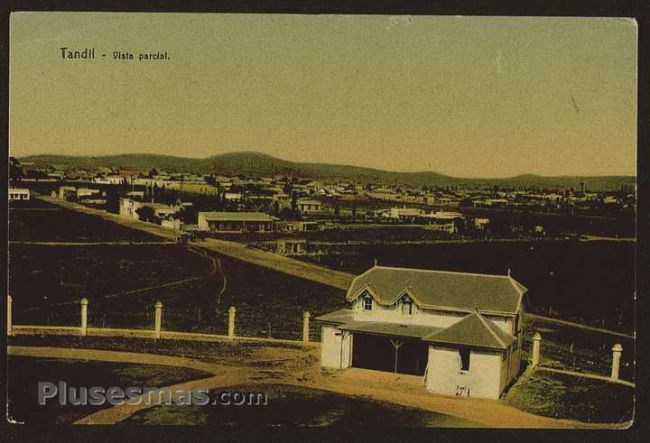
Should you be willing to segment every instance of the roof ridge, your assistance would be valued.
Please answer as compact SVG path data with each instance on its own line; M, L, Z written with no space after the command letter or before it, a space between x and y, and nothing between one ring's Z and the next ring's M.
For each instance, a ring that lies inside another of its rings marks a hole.
M458 271L437 270L433 269L426 269L412 268L398 267L377 265L365 272L367 272L375 268L379 268L395 270L415 271L419 272L442 273L468 275L487 277L506 278L512 278L508 275L490 274L485 274L468 272Z
M492 328L487 322L487 319L484 318L480 313L481 312L473 312L475 313L469 315L476 315L479 319L485 326L496 340L505 348L508 348L505 344Z

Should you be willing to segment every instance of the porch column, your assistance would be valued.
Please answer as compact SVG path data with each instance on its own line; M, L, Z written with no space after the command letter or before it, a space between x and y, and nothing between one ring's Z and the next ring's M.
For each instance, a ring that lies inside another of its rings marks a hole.
M13 334L12 317L12 298L9 294L7 297L7 336L12 336Z
M80 302L81 310L81 328L80 328L82 337L87 335L87 323L88 303L89 303L87 298L83 298Z
M404 341L394 340L390 340L392 345L393 345L395 351L394 368L394 373L397 373L398 355L399 348L403 345Z
M532 359L531 366L534 367L538 365L539 364L540 354L540 343L542 338L540 334L536 332L532 339L533 343L532 355Z
M309 326L310 322L310 313L306 310L303 314L303 343L309 343L310 339L310 330Z
M613 354L612 359L611 378L615 380L619 380L619 374L620 362L621 354L623 349L620 343L616 343L612 348Z
M228 310L228 338L233 339L235 335L235 320L236 308L232 305Z
M156 338L160 338L161 334L162 313L162 309L163 305L159 300L155 304L155 334Z

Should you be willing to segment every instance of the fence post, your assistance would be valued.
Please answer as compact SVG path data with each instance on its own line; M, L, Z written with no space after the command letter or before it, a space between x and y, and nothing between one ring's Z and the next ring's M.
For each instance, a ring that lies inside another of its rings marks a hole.
M310 320L310 313L306 310L303 314L303 343L309 343L310 339L310 326L309 328Z
M613 354L612 359L611 378L615 380L619 380L619 374L620 362L621 354L623 349L620 343L616 343L612 348Z
M7 297L7 336L12 336L13 334L12 317L12 298L9 294Z
M88 300L87 298L83 298L80 302L81 306L81 333L82 337L87 335L87 320L88 304Z
M228 310L228 338L233 339L235 335L235 318L236 308L232 305Z
M537 332L533 337L532 339L533 343L532 355L532 359L531 366L534 367L538 365L540 360L540 349L541 339L542 339L541 335Z
M155 304L155 337L160 339L161 335L162 313L162 310L163 304L159 301L158 300Z

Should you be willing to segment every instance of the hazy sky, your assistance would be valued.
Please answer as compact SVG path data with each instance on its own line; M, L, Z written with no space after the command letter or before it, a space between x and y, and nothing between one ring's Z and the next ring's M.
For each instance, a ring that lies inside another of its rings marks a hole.
M577 174L636 174L636 91L637 27L629 19L566 18L508 18L400 16L317 16L295 15L53 13L12 13L10 33L10 155L21 156L37 153L99 155L142 152L201 157L238 150L255 150L290 160L350 164L404 171L431 170L455 176L499 177L527 173L550 175ZM63 60L60 47L75 49L95 47L96 60ZM137 61L139 52L168 51L169 61ZM113 61L112 51L132 51L135 61Z

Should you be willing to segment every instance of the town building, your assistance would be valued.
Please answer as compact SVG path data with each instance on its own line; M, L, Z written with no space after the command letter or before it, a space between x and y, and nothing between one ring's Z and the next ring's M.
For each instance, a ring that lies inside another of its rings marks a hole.
M30 200L30 190L26 188L11 188L10 186L9 191L9 201L26 201Z
M297 208L300 213L307 216L310 215L319 215L323 213L323 206L321 202L317 200L309 199L299 199L297 202Z
M424 210L417 208L398 207L394 207L390 209L390 218L394 220L407 221L414 221L417 217L421 217L425 214Z
M137 220L141 220L141 214L140 210L144 208L151 208L153 216L159 219L167 219L173 217L181 208L181 206L171 206L159 203L137 201L129 198L120 198L119 215L125 217L133 218Z
M269 232L274 230L275 223L278 219L268 214L256 212L198 212L198 226L200 230L221 233Z
M306 246L307 242L303 239L278 239L276 247L276 253L282 255L301 255L306 253Z
M523 336L523 298L528 290L509 275L493 275L375 266L354 279L345 296L351 306L316 318L321 324L321 367L339 369L355 367L423 376L426 389L432 393L497 399L519 374Z

